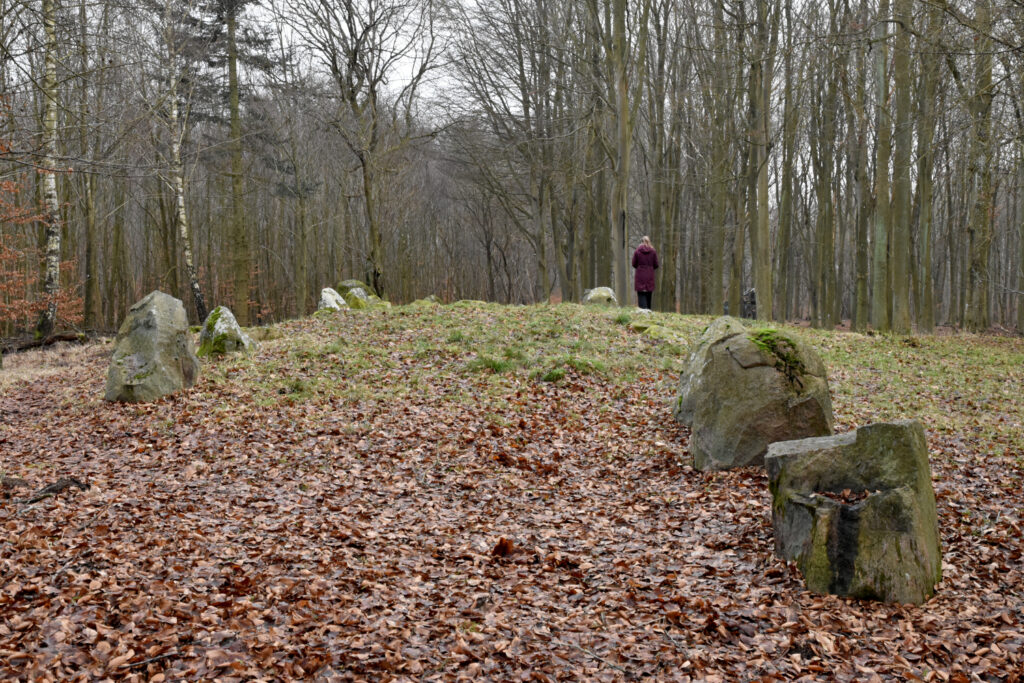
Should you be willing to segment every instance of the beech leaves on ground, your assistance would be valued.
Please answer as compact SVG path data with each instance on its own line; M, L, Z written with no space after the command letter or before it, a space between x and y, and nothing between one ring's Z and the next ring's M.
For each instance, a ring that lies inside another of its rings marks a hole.
M25 378L2 386L0 435L0 676L9 680L457 680L913 680L972 681L1019 680L1024 661L1024 443L1024 340L999 337L875 337L786 328L820 351L829 371L838 432L879 420L916 417L926 428L939 515L944 577L934 598L916 608L809 594L796 568L774 557L766 474L759 467L700 474L689 465L688 432L671 418L685 347L671 339L693 340L709 319L653 314L653 321L674 333L655 339L630 329L628 315L570 305L525 307L467 304L335 314L282 324L283 338L264 342L253 356L206 360L194 388L146 405L111 404L101 400L111 344L92 345L59 374L18 371L30 355L7 357L4 371ZM81 482L35 500L32 494L66 477Z

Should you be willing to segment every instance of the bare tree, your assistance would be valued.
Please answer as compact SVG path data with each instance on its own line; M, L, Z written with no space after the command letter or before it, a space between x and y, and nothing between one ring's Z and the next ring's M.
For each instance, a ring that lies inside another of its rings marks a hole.
M430 72L438 66L439 54L435 3L430 0L299 0L279 9L305 45L334 80L341 106L345 108L331 124L357 159L361 173L363 202L369 238L369 252L366 265L370 285L382 296L385 290L384 249L380 221L379 192L383 175L388 173L388 158L420 134L414 123L420 88Z
M58 158L57 115L58 111L57 52L57 40L56 25L57 9L56 0L42 0L42 18L44 33L42 94L43 104L43 125L42 135L44 152L40 172L45 215L46 246L45 269L45 292L48 298L46 307L41 316L37 326L37 335L45 337L53 333L57 316L57 298L60 288L61 238L60 204L56 184Z

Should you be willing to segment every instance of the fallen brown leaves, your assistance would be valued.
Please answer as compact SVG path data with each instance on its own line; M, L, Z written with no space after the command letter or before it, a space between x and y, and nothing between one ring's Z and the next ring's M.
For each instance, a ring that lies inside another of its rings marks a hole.
M878 604L807 594L795 569L773 558L766 476L757 469L702 475L685 464L686 432L668 419L675 374L657 371L623 386L594 375L571 375L559 385L511 377L498 402L444 401L446 381L482 398L496 386L486 374L451 377L439 369L437 383L391 401L319 399L254 406L243 382L204 380L194 391L145 406L109 405L100 400L108 348L94 347L88 362L45 380L11 387L0 398L5 427L0 433L3 474L27 480L33 491L66 475L89 481L88 491L67 490L29 506L0 496L0 677L11 680L449 680L478 678L504 680L1018 680L1024 663L1021 472L949 441L931 443L943 540L945 577L935 598L921 607ZM372 335L370 318L351 318L354 338ZM269 344L257 366L279 353Z

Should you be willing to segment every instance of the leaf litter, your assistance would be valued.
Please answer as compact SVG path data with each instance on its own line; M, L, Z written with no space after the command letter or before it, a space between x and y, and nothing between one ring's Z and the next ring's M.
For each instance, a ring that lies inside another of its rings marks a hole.
M944 577L935 597L923 606L887 605L808 593L795 567L774 558L766 477L758 468L703 474L688 465L687 430L670 419L684 349L637 335L607 315L572 306L508 307L478 305L421 311L403 309L288 322L283 340L265 343L255 357L214 360L195 389L148 405L108 404L100 400L110 345L96 345L74 368L9 385L0 396L0 475L27 484L0 495L0 675L9 680L580 680L864 680L1017 681L1024 666L1023 454L1019 448L1022 341L954 338L917 345L800 330L827 358L840 429L892 417L895 411L870 388L884 360L899 400L916 392L960 399L918 407L944 417L929 434L944 556ZM925 363L932 352L961 351L960 374L919 378L903 353ZM708 319L654 314L657 322L692 340ZM65 477L83 481L30 504L23 497ZM1011 392L992 391L994 367ZM474 363L481 355L503 363Z

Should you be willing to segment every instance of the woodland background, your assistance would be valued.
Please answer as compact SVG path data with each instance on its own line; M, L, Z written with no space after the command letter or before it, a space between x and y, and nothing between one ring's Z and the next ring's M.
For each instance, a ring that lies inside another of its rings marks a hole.
M641 234L650 234L662 258L656 307L685 312L738 312L742 291L756 289L759 319L805 318L826 327L848 318L856 329L931 330L937 325L1024 328L1024 208L1020 197L1024 166L1024 5L1018 0L829 0L822 2L747 0L288 0L0 0L0 335L71 324L93 330L112 330L129 305L155 287L185 299L192 317L227 302L243 324L271 322L311 311L320 288L351 276L364 278L381 294L399 303L427 294L508 302L577 300L584 288L610 284L629 301L628 256Z

